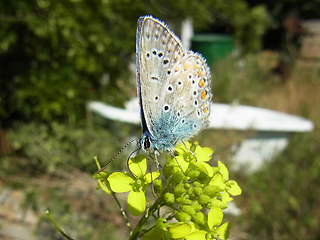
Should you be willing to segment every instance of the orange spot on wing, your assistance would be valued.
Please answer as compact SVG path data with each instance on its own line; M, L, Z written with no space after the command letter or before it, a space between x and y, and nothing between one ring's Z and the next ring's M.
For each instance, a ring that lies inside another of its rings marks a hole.
M189 68L191 67L186 63L183 65L183 67L185 71Z
M202 99L205 100L207 99L207 92L206 91L202 91L201 96Z
M202 74L201 70L198 71L198 75L199 77L203 76L203 72Z
M201 80L199 82L199 86L201 87L205 87L205 84L203 78L201 78Z
M205 107L203 110L204 113L208 113L208 109Z

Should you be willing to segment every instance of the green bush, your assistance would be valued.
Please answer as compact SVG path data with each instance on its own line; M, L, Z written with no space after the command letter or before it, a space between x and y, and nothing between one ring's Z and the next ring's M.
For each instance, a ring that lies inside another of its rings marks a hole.
M215 93L215 98L217 102L231 103L235 101L244 104L254 104L256 101L256 97L259 92L264 93L266 92L266 86L267 82L271 79L271 74L270 69L266 69L266 66L260 65L259 62L263 56L259 54L249 54L244 58L240 59L230 56L216 63L215 67L213 70L213 89Z
M207 28L209 21L214 22L218 19L222 19L223 25L231 25L237 42L245 49L256 49L260 42L259 38L266 26L267 12L260 6L250 8L245 1L235 1L231 4L224 1L194 1L190 2L180 1L132 1L120 0L100 1L90 0L84 1L80 0L74 1L32 0L28 1L0 1L0 108L1 128L11 127L15 121L40 121L65 120L74 123L83 117L85 110L85 104L88 99L95 99L104 101L120 106L132 93L130 83L134 85L129 69L130 63L134 62L135 52L136 21L140 15L151 14L176 26L184 19L188 17L194 17L195 26L198 30Z
M320 218L319 206L320 198L320 133L317 129L315 132L306 134L296 134L292 139L288 148L277 158L273 161L266 164L264 168L250 176L245 181L240 183L244 192L241 205L245 210L239 220L241 220L239 227L244 229L248 234L247 239L276 239L280 240L299 239L320 239L320 228L319 230Z
M95 172L93 157L98 156L104 163L112 158L128 140L125 136L128 136L128 129L122 126L121 131L116 135L110 131L98 126L94 126L94 128L84 127L75 127L54 122L50 126L45 124L24 124L10 131L8 136L15 150L12 161L19 161L19 158L26 158L28 163L27 168L33 171L41 171L45 170L51 172L58 170L70 170L75 168L83 170L87 172ZM9 169L10 165L6 164L7 167L2 169L6 174L19 169L19 165L13 168ZM115 161L112 167L122 166L126 163ZM2 165L6 165L3 161Z

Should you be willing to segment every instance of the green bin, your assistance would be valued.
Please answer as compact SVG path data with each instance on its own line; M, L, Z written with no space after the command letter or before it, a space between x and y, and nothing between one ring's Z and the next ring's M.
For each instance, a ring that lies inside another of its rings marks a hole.
M196 52L198 52L206 59L209 66L210 66L217 61L222 59L226 57L227 55L231 54L234 49L234 44L233 39L230 35L210 34L197 34L191 39L192 43L192 50Z

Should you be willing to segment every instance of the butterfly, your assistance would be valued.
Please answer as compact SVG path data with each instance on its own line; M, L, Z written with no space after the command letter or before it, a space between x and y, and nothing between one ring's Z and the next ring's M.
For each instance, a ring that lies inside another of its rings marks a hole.
M211 80L210 71L204 59L200 54L189 51L183 48L181 42L175 34L161 21L151 16L143 16L138 19L136 41L137 91L140 107L141 122L143 133L139 141L140 147L144 150L153 150L158 152L167 151L171 151L178 142L181 142L196 134L209 124L208 118L210 113L210 103L212 96L210 85Z

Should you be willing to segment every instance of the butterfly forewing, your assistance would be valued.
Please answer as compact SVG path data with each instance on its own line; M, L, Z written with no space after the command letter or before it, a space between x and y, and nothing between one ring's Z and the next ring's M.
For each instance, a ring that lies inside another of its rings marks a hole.
M174 144L179 140L182 140L195 134L207 124L207 120L209 113L209 106L211 98L210 81L210 71L201 55L184 50L178 38L160 21L151 17L143 17L138 20L137 43L137 66L138 92L141 108L142 122L143 130L148 132L154 137L154 141L162 142L163 149ZM157 148L157 142L153 145Z
M140 74L140 79L138 79L138 85L140 83L140 103L142 107L147 126L150 132L152 131L152 119L164 109L164 99L166 92L163 88L168 85L167 83L174 64L178 60L175 56L177 52L184 53L180 43L165 26L163 23L151 17L144 17L139 20L140 24L138 31L140 33L137 40L137 44L138 54L137 58Z

